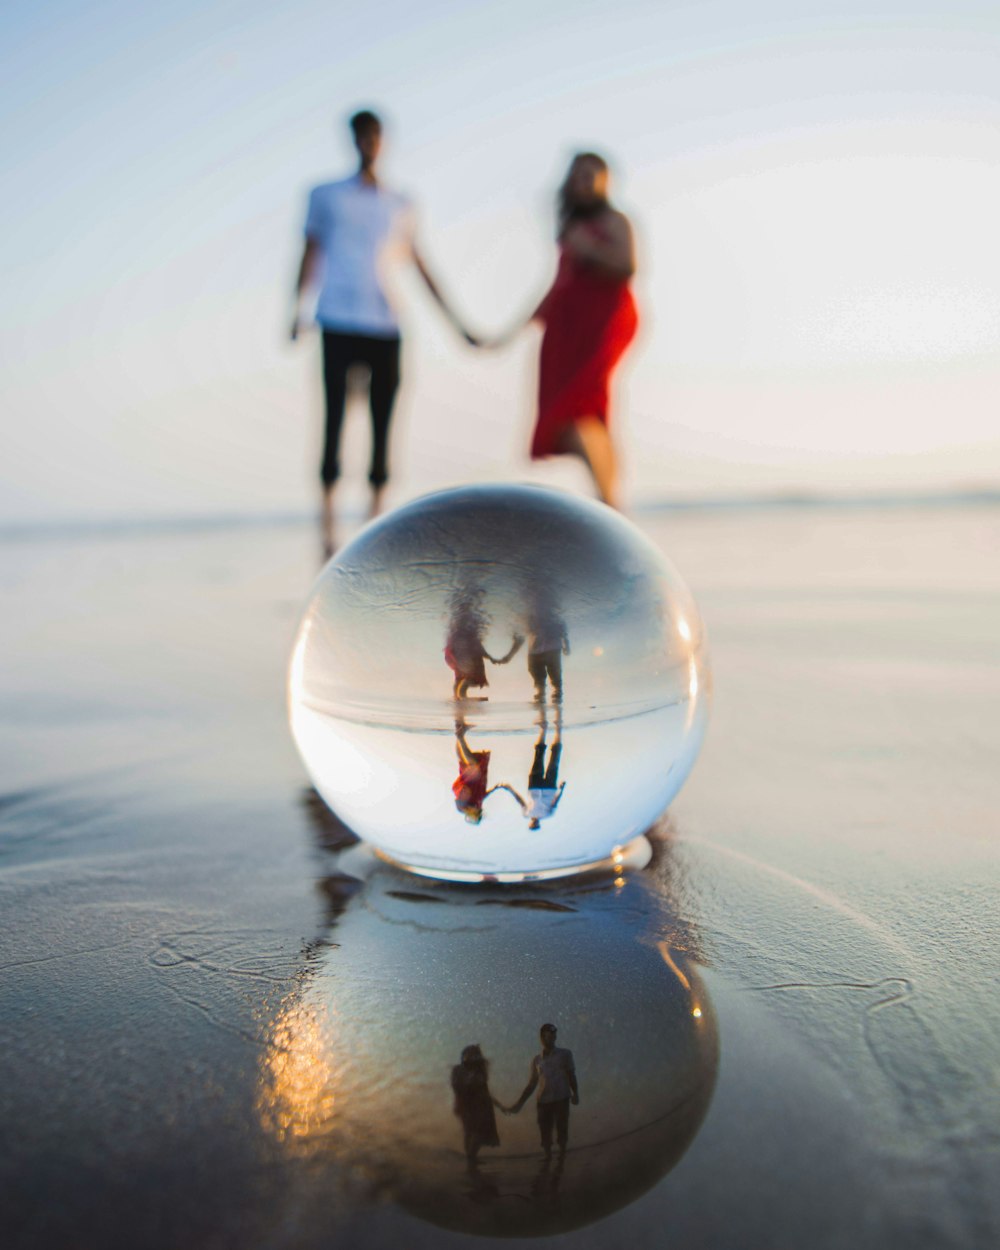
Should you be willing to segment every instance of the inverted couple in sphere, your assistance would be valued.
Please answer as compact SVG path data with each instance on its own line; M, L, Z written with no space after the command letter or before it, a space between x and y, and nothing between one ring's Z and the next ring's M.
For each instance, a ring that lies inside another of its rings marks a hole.
M377 172L383 132L379 117L363 110L349 120L360 165L353 176L315 187L310 194L305 227L305 242L296 282L292 340L303 330L305 301L313 287L320 289L314 317L322 332L327 432L321 469L323 541L328 554L334 549L334 487L340 475L339 446L350 372L360 366L367 369L372 431L370 475L372 516L379 511L388 474L388 433L400 377L400 326L381 279L384 267L391 255L410 259L447 319L471 345L503 346L531 322L543 325L536 420L531 445L532 458L571 453L584 459L601 500L614 507L620 505L617 457L608 427L610 375L634 336L638 320L629 281L635 270L633 235L628 219L610 204L607 161L593 152L575 155L558 194L558 273L548 293L528 317L491 342L471 335L451 309L417 249L412 202L384 185Z
M458 776L452 786L456 807L468 824L477 825L483 820L485 801L496 791L505 791L516 801L531 831L539 830L542 821L554 816L566 786L566 781L559 782L559 771L562 754L562 718L557 710L554 739L550 747L547 742L548 724L544 717L539 722L539 731L534 744L526 798L511 784L502 782L490 786L488 779L491 750L473 750L468 741L469 724L461 713L455 720L455 739L458 768Z

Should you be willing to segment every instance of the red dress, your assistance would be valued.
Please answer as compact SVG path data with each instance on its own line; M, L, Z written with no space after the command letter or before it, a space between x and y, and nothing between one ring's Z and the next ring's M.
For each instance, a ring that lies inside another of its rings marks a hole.
M562 452L561 439L567 428L582 417L597 417L607 425L610 375L636 333L638 318L628 279L609 278L577 258L563 246L555 280L537 314L545 324L540 357L538 414L531 449L532 459ZM596 222L585 226L599 236L602 232Z
M469 757L466 762L459 753L459 775L452 787L458 810L463 811L471 810L481 812L487 795L488 785L488 770L491 752L488 750L480 752L469 752Z

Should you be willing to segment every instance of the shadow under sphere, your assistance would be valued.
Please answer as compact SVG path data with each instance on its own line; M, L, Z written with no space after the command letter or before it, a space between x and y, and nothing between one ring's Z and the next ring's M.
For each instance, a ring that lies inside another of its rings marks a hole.
M470 1233L524 1237L556 1234L592 1223L629 1204L659 1181L679 1160L697 1133L711 1099L718 1063L717 1025L703 985L690 963L660 938L677 927L651 872L533 890L466 887L419 881L380 862L363 846L343 853L334 890L338 948L318 947L301 990L275 1021L262 1073L260 1107L263 1121L289 1151L329 1167L353 1192L394 1201L430 1223ZM542 1149L535 1090L516 1116L495 1112L497 1139L468 1156L469 1139L456 1112L451 1075L463 1054L478 1046L488 1065L488 1095L509 1107L529 1082L543 1022L558 1026L558 1046L572 1052L580 1103L570 1107L564 1153L554 1137L551 1158Z

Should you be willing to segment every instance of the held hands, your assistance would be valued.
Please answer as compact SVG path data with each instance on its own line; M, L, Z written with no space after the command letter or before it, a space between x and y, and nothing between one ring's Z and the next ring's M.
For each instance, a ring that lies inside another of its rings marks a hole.
M314 323L310 320L302 317L297 313L293 319L289 332L289 340L294 343L314 329Z
M460 332L465 341L471 346L481 350L495 351L507 347L523 327L519 325L499 335L490 338L471 333L463 327L459 327Z

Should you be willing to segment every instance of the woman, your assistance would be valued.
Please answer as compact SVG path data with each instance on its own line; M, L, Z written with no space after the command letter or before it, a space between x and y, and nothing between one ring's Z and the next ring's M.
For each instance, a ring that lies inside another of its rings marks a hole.
M470 687L483 688L489 685L485 665L487 659L495 665L506 665L519 650L524 641L522 636L514 633L510 650L502 658L495 658L486 650L483 639L489 627L488 620L481 607L484 590L458 591L453 595L444 652L444 659L454 675L453 693L456 700L464 700Z
M452 1069L451 1084L454 1095L454 1114L460 1119L463 1128L465 1153L471 1168L476 1164L479 1149L484 1146L495 1147L500 1145L493 1108L502 1106L490 1093L488 1086L488 1064L478 1044L465 1046L461 1055L461 1062Z
M636 333L637 316L629 281L635 270L634 241L628 218L611 206L608 197L609 171L606 161L592 152L575 155L559 193L559 267L552 287L529 319L545 325L541 348L537 418L531 448L532 459L557 454L576 454L585 460L602 501L614 507L620 506L617 457L608 427L610 375Z
M457 810L464 816L467 823L477 825L482 821L484 801L497 787L488 788L488 773L491 751L472 751L467 742L467 725L462 717L456 721L455 730L459 774L452 786Z

